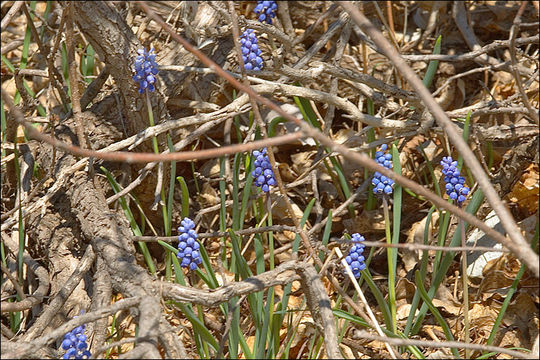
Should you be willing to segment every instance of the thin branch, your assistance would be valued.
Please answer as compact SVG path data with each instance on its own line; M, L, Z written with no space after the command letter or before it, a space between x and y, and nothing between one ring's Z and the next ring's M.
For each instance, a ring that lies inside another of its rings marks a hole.
M455 55L436 54L414 55L401 55L405 60L413 62L420 61L427 61L436 60L450 62L459 62L473 60L479 56L491 51L510 46L510 40L496 40L491 43L480 48L463 54ZM540 35L538 35L516 39L516 46L519 46L537 43L540 41ZM493 64L489 65L493 67Z
M93 264L96 257L96 255L91 246L87 246L84 254L74 271L65 283L51 300L50 300L48 305L37 320L24 335L23 340L28 341L42 335L43 332L50 323L53 318L60 310L74 290L79 284L84 275L89 271Z
M6 302L2 302L0 308L2 313L7 312L14 312L29 309L36 305L41 303L49 290L50 284L49 272L35 260L24 250L22 257L23 262L28 266L28 269L32 271L37 276L39 283L38 287L31 296L26 297L22 301L10 303ZM11 237L6 236L2 232L2 241L13 254L17 257L19 246Z
M77 64L75 58L74 26L74 8L72 2L65 8L66 14L66 33L65 31L67 50L67 57L72 104L72 109L75 120L75 125L79 146L83 148L87 148L89 147L86 141L83 125L83 120L81 114L81 110L80 93L78 83L79 77Z
M509 48L512 63L511 67L512 73L514 76L518 90L524 104L527 108L531 118L536 124L540 123L538 114L538 110L533 109L523 87L521 76L518 70L518 62L516 54L516 38L521 22L521 17L527 5L527 1L523 1L514 19L513 25L510 31Z
M2 353L2 357L9 358L25 358L30 354L50 344L57 339L64 336L69 331L70 331L76 327L108 316L116 313L119 311L136 306L140 303L143 297L130 297L132 298L123 299L109 306L103 308L94 312L90 312L79 316L70 320L49 333L29 342L25 341L18 342L12 347L11 352Z
M478 344L466 343L455 341L431 341L383 337L371 334L363 330L359 330L358 334L361 338L365 339L381 341L387 343L398 346L407 346L407 345L428 347L437 348L443 347L468 348L483 351L487 351L507 354L513 357L518 358L531 359L531 354L508 349L500 347ZM357 345L357 342L349 339L343 338L345 345L353 346Z
M381 242L373 241L366 241L361 242L367 246L387 248L397 248L404 249L412 251L422 251L427 250L449 252L465 251L472 252L499 252L506 253L511 252L507 249L488 247L474 246L476 247L464 246L454 247L442 246L428 245L413 243L406 243L390 244ZM338 243L351 243L351 240L339 240Z
M292 142L301 138L303 133L297 132L268 139L255 141L250 143L227 146L215 149L210 149L195 151L188 151L162 154L119 152L102 152L94 151L71 145L41 133L25 120L19 109L15 107L11 99L2 88L2 97L15 116L16 121L25 127L31 137L49 144L76 155L87 157L93 157L105 160L133 163L164 162L214 158L224 155L228 155L262 148L268 146L274 146Z
M1 31L3 32L12 19L19 10L24 3L23 1L18 1L13 3L8 11L4 17L2 18L0 26Z
M55 66L52 58L43 44L39 35L36 29L30 14L24 2L21 2L25 5L22 8L27 18L30 29L33 37L36 42L41 53L47 60L48 70L54 76L48 76L54 86L57 90L61 98L64 108L67 110L69 102L67 95L64 90L60 83L64 80Z
M269 231L281 232L285 231L298 232L297 228L292 226L280 225L275 225L271 226L268 226L234 231L235 234L240 236L249 235L268 232ZM153 242L161 241L170 242L178 240L178 236L135 236L131 239L134 241ZM229 237L231 233L227 232L213 232L209 233L199 233L198 236L200 238L214 238Z

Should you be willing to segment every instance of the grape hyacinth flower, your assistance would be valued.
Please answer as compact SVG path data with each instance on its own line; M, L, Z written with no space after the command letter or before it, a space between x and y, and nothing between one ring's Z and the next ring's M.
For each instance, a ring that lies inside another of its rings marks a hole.
M71 331L65 334L64 339L61 345L62 349L66 350L65 354L63 355L63 359L88 359L92 356L89 350L88 351L87 337L84 333L86 324L81 326L77 327Z
M376 194L392 194L394 185L394 181L376 171L372 180L373 189L373 193ZM393 166L392 159L392 155L387 152L388 147L385 143L381 146L381 150L375 153L375 159L377 163L391 170Z
M255 168L252 172L252 175L255 179L254 184L259 187L265 192L269 192L270 186L274 186L277 184L267 153L267 149L264 147L262 151L253 150L254 164Z
M456 200L458 206L461 206L470 190L468 187L464 186L465 182L465 178L459 174L461 173L457 168L457 161L453 161L452 156L444 157L443 158L440 164L443 166L442 173L446 176L444 177L446 193L452 200Z
M258 42L256 35L253 29L246 29L243 33L240 40L241 45L242 57L244 62L244 66L246 70L250 70L259 71L263 68L263 60L261 56L261 51L258 46L257 42Z
M361 274L360 272L366 268L365 261L364 263L365 258L362 254L366 245L360 243L366 239L358 233L354 233L351 240L354 244L349 251L348 255L344 258L350 267L353 274L357 279L360 278Z
M180 224L183 225L178 228L179 234L178 238L179 240L177 256L181 261L181 267L187 267L191 270L196 270L198 266L202 261L199 251L200 245L197 240L198 236L195 230L195 224L190 218L184 218Z
M138 49L138 54L139 54L136 58L134 66L135 74L132 79L140 85L138 91L142 94L147 89L152 93L155 89L154 84L156 80L155 76L158 72L158 65L155 60L156 56L153 48L148 51L142 49Z
M259 15L258 18L259 21L264 23L265 22L271 25L272 23L272 19L276 17L277 2L275 1L257 1L257 5L254 10L255 13Z

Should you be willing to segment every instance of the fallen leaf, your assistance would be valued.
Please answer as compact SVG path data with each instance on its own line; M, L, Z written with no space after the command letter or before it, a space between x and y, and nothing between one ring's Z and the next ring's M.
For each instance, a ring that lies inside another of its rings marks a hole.
M410 230L406 241L407 243L424 244L425 241L424 238L427 216L422 219L423 220L417 222L412 225ZM422 252L403 249L401 253L405 268L407 272L413 269L416 264L420 261ZM438 222L439 216L438 212L433 212L431 220L431 224L428 229L428 237L431 238L432 230L433 226Z
M538 211L539 185L539 172L537 164L531 164L523 174L518 182L514 186L508 195L508 199L512 202L516 203L519 208L526 210L528 215L530 215Z

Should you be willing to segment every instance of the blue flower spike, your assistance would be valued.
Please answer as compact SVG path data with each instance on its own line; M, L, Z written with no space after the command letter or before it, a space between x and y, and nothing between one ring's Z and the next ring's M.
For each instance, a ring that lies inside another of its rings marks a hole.
M257 1L257 5L254 10L255 13L258 14L258 21L265 23L272 24L272 19L276 17L277 3L276 1Z
M365 240L363 236L358 233L353 233L351 240L354 244L349 251L349 252L345 259L351 270L353 274L357 279L361 277L361 271L365 269L366 267L364 260L365 260L364 256L362 255L365 247L361 242Z
M258 41L255 33L253 29L246 29L241 36L240 40L243 62L244 60L244 66L246 70L250 70L259 71L263 68L263 60L261 56L261 51L258 46Z
M178 228L179 234L178 238L179 240L177 256L181 261L181 266L188 268L191 270L196 270L202 261L199 250L200 246L199 242L197 240L198 236L195 230L195 224L190 218L184 218L181 223L181 226Z
M89 359L91 356L91 352L88 350L87 337L84 333L86 325L82 325L77 327L71 331L65 334L64 338L61 345L62 349L67 351L63 354L63 359Z
M444 157L440 163L443 168L442 172L445 177L444 177L446 193L449 197L451 199L456 201L457 206L461 206L466 199L470 189L464 185L465 183L465 178L459 174L461 173L457 168L457 161L454 161L451 156L447 156L449 157Z
M255 169L251 172L255 180L254 182L256 186L260 187L264 192L269 192L270 186L274 186L277 184L267 153L267 149L265 148L261 151L253 150L254 165Z
M132 79L139 84L139 93L143 94L147 88L152 93L155 89L154 85L156 81L156 76L158 72L158 65L155 60L156 59L156 55L153 48L148 51L142 49L138 49L138 54L139 54L136 58L134 65L135 74Z
M394 184L393 180L383 175L376 171L372 179L373 191L374 194L385 194L389 195L393 193ZM389 169L393 169L392 156L388 151L388 145L383 144L380 149L380 150L375 153L375 159L377 163Z

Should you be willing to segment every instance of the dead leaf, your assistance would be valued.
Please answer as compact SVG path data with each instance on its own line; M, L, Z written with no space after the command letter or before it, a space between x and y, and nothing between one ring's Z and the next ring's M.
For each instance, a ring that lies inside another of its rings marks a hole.
M216 205L220 202L219 197L217 192L208 182L204 182L200 193L198 196L199 200L204 207L207 207L211 206Z
M400 278L402 279L399 279L396 285L396 298L397 300L404 299L408 302L411 303L416 290L416 287L414 283L405 278Z
M433 299L432 302L436 307L444 309L446 312L455 316L459 315L462 311L461 306L456 306L450 302L446 301L442 301L438 299Z
M207 161L201 166L199 171L201 175L202 175L207 178L215 177L219 176L220 172L220 159L218 158L214 158Z
M519 208L526 210L528 215L530 215L538 211L539 185L539 172L537 164L531 164L523 174L518 182L517 182L508 195L508 199L512 202L516 203Z
M406 242L409 243L424 244L424 237L425 229L427 218L427 216L420 221L413 224L409 232ZM413 269L416 264L420 261L422 253L418 251L414 251L403 249L401 253L405 268L408 272ZM428 230L428 237L431 238L432 230L433 226L435 225L439 218L438 212L433 212L431 220L431 224Z
M404 303L402 304L397 306L396 311L396 316L397 320L401 320L406 319L409 317L412 304L408 303ZM415 314L416 316L419 312L419 309L417 307Z
M504 295L508 291L508 287L513 283L513 279L509 278L501 271L489 271L485 276L480 285L478 291L479 294L482 294L483 300L487 300L491 295L494 292L502 293Z
M272 209L272 214L274 218L279 220L286 219L290 220L291 216L288 212L286 202L284 198L278 194L271 194L271 199L274 204L275 201L275 205ZM303 216L303 212L297 204L291 201L291 205L295 216L300 220Z
M315 151L309 151L307 152L302 152L290 155L291 161L292 171L298 174L302 174L310 168L313 158L315 154Z
M473 327L484 328L489 331L487 328L491 328L493 325L495 320L498 315L498 312L492 308L479 303L474 303L469 311L469 319L471 324L471 328Z
M384 231L385 227L384 217L381 210L375 210L369 211L365 210L354 219L343 219L343 224L347 230L351 233L357 232L363 234L376 231Z
M282 178L282 181L288 183L293 182L298 179L298 174L294 173L293 169L286 163L279 163L278 166L279 172Z

